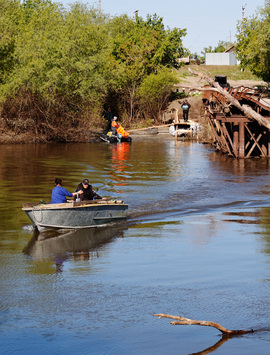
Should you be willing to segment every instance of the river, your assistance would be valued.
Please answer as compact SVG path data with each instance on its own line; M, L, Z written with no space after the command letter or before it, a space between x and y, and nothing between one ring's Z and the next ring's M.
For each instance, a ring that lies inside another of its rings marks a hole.
M238 160L218 154L209 146L193 142L175 141L164 134L154 138L136 139L130 144L91 143L87 144L2 145L0 155L0 227L1 263L0 286L1 298L0 353L5 354L184 354L268 354L270 346L270 321L269 317L270 295L270 161L263 159ZM30 222L21 208L23 202L49 201L55 177L62 178L64 187L73 192L81 179L88 178L100 195L122 199L129 204L128 221L110 226L63 233L39 234L32 230ZM172 326L169 319L153 317L157 312L216 322L229 329L253 329L262 331L225 339L216 328L193 325Z

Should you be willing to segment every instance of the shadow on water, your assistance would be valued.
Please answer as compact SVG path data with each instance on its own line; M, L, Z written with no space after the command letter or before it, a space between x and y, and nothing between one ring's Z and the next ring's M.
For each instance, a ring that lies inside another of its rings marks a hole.
M31 239L23 250L24 253L34 259L39 260L50 258L54 259L57 267L57 271L61 271L61 266L63 262L71 258L76 259L88 260L89 258L94 256L98 257L98 251L102 249L107 244L112 242L116 238L123 237L124 229L115 227L100 227L98 228L89 228L76 230L60 231L47 231L41 233L35 230Z

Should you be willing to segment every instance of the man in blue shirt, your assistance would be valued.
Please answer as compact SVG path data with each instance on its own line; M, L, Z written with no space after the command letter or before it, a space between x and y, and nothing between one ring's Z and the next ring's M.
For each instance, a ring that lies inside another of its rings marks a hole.
M55 180L55 185L56 185L52 191L51 202L49 203L53 204L62 203L66 203L66 197L72 197L78 194L77 193L77 192L72 193L62 187L62 180L57 178ZM79 194L83 193L83 191L78 191Z

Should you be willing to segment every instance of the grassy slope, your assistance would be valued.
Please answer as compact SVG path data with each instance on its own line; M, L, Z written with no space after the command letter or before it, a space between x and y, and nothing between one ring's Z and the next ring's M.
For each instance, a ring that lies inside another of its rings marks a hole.
M241 71L239 67L240 66L233 65L235 66L225 65L191 65L190 68L196 71L201 72L209 76L214 78L215 75L226 75L228 80L257 80L257 81L261 80L261 79L252 74L249 70ZM179 72L180 76L191 76L187 66L183 66L183 67L179 69Z

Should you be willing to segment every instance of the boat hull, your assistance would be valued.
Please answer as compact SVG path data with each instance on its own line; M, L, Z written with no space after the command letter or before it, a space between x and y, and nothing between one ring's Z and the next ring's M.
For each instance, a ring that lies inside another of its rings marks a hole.
M77 202L57 204L42 204L28 207L24 206L23 209L29 218L39 231L43 231L45 229L61 229L65 228L72 229L77 229L103 225L125 219L127 218L128 205L123 203L122 201L106 202L102 201L98 202L94 201L84 202Z
M189 121L187 122L180 122L172 124L169 128L169 133L174 136L177 137L182 137L193 138L197 133L200 129L200 124L196 123L198 122Z
M126 142L130 143L132 142L132 138L130 136L126 137L121 137L118 135L114 135L102 134L100 137L102 140L108 143L117 143Z

